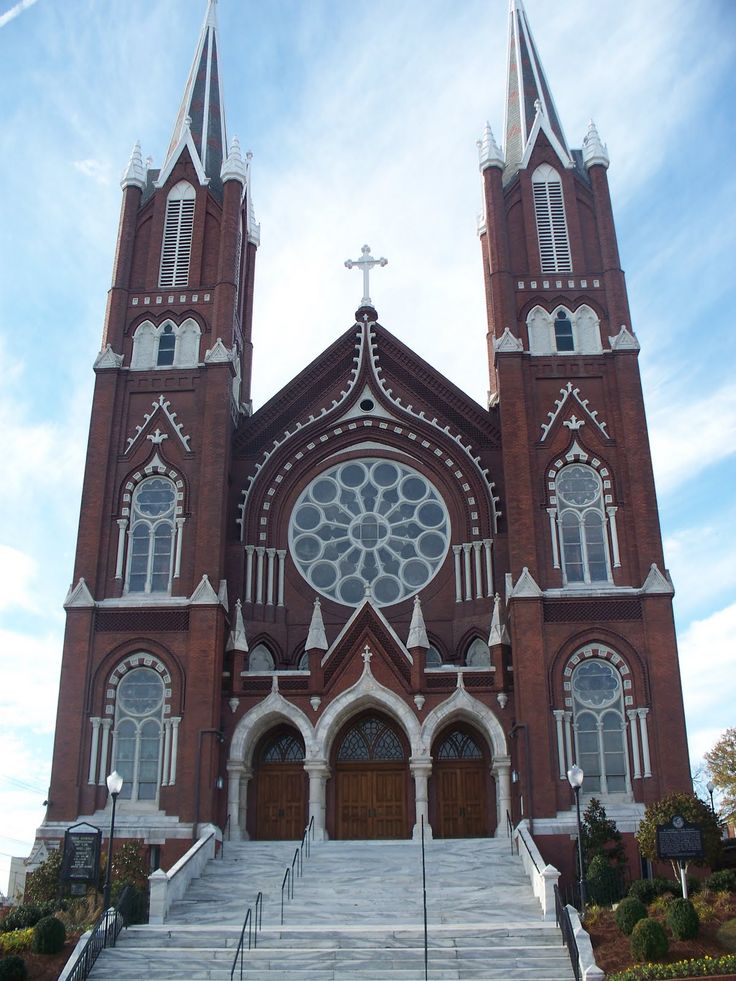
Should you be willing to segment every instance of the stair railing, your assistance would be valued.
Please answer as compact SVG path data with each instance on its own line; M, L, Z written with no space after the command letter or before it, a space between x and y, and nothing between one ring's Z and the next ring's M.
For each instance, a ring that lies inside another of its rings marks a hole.
M248 951L257 948L258 931L262 929L262 909L263 901L262 892L258 892L254 905L255 913L252 907L248 907L242 927L238 945L230 972L230 979L233 981L236 969L239 961L240 972L239 976L241 981L243 977L245 944L245 931L248 930Z
M287 898L291 898L290 893L291 893L290 882L291 870L288 866L285 871L281 886L281 918L280 922L283 927L284 921L284 890L287 886Z
M569 912L562 900L559 888L555 884L554 889L556 923L561 932L563 945L567 946L575 981L581 981L580 970L580 957Z
M305 852L307 858L311 857L311 844L314 840L314 817L312 817L304 830L300 844L295 850L290 866L286 868L281 886L281 925L284 925L285 891L287 901L293 900L294 896L295 879L303 877L304 867L304 858Z
M512 856L514 853L514 840L513 836L514 828L512 819L509 811L506 809L506 826L508 835L510 842L510 847Z
M127 927L131 919L133 892L132 887L128 885L123 890L116 906L103 911L92 930L90 936L67 975L67 981L84 981L90 974L101 951L107 947L114 947L121 930Z
M427 915L426 875L425 852L424 817L422 814L421 819L421 841L422 863L423 902L424 941L424 973L425 981L428 981L428 938Z

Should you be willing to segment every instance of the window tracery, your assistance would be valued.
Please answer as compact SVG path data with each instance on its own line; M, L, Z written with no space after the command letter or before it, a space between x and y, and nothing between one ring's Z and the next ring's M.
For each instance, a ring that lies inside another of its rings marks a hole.
M158 793L164 698L164 685L160 674L150 667L138 667L124 675L118 685L116 697L113 765L123 778L122 798L134 801L154 801Z
M127 591L133 593L169 593L171 585L174 559L175 515L177 495L173 482L165 477L149 477L139 483L132 495L128 554Z
M436 752L436 759L443 760L481 759L483 755L482 751L475 739L468 733L458 729L454 729L445 735Z
M343 738L337 753L337 760L341 762L348 761L379 761L402 760L406 757L399 737L382 719L369 715L355 724Z
M611 576L606 537L602 482L598 473L591 467L581 463L574 463L562 468L557 474L555 488L557 501L563 575L566 585L610 582Z

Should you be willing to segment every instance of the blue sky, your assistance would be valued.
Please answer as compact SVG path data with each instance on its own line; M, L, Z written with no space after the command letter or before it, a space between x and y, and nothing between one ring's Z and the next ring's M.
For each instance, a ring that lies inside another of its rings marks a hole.
M475 142L487 118L502 141L507 0L408 0L367 4L322 0L220 0L221 57L229 130L253 153L253 194L262 232L256 277L254 399L258 406L350 325L361 295L359 275L342 267L367 242L390 262L371 281L381 322L481 403L486 393L483 285L475 222L481 199ZM93 375L110 278L120 202L119 178L136 138L158 166L166 149L204 12L205 0L0 0L0 453L4 470L0 538L0 888L4 888L10 854L25 854L42 817L50 764L64 618L62 603L71 577ZM730 299L736 256L736 194L732 85L735 69L736 5L726 0L565 0L564 4L527 0L527 10L569 142L578 147L592 115L611 154L610 180L645 389L667 561L677 589L675 604L692 757L697 759L736 718L736 494L736 316Z

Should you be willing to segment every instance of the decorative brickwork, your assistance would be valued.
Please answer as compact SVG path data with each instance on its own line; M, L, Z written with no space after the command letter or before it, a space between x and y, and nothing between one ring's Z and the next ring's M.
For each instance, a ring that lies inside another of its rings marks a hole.
M588 600L546 600L543 605L544 623L602 623L606 621L634 621L642 619L642 605L639 599L592 599Z
M98 610L95 612L94 627L96 632L130 633L140 635L164 632L185 632L189 630L189 610L140 611Z

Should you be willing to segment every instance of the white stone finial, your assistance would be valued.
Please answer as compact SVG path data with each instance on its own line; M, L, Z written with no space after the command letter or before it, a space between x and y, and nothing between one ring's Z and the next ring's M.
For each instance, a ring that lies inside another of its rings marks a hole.
M535 114L539 115L543 113L543 106L541 101L538 97L534 102Z
M234 136L231 142L228 154L221 167L221 179L225 182L229 180L238 180L244 186L246 186L247 180L247 165L242 156L240 145L238 138Z
M610 163L610 158L608 153L607 146L602 143L596 126L592 119L589 122L588 130L584 139L582 149L583 160L586 168L596 165L600 165L607 169Z
M486 122L481 139L477 141L477 145L479 153L479 165L481 173L490 167L495 167L503 169L505 165L504 155L497 143L494 136L489 122Z
M501 603L500 596L497 592L494 597L494 605L488 644L489 648L501 644L510 645L510 640L506 626L501 619Z
M134 186L143 190L146 185L146 170L143 163L140 141L137 141L134 146L127 167L122 176L121 181L121 188L125 188L129 186Z
M361 250L362 255L360 259L355 260L347 259L344 264L346 268L351 269L358 266L362 271L363 275L363 296L361 302L361 306L372 306L369 287L369 276L370 270L376 266L384 267L388 264L388 260L382 257L377 259L371 256L369 245L364 245Z
M184 125L187 130L191 128L192 121L192 117L191 116L187 114L184 119Z
M362 653L362 659L367 668L369 666L372 659L373 655L367 643Z
M236 602L235 621L233 628L230 633L226 646L226 651L238 651L244 653L248 652L249 649L247 641L243 616L241 600L239 598Z
M321 612L321 605L318 597L314 602L314 606L307 639L305 646L305 651L316 650L328 651L328 646L324 624Z
M414 600L413 612L407 642L407 649L420 648L428 649L430 645L427 634L420 600L417 595Z

